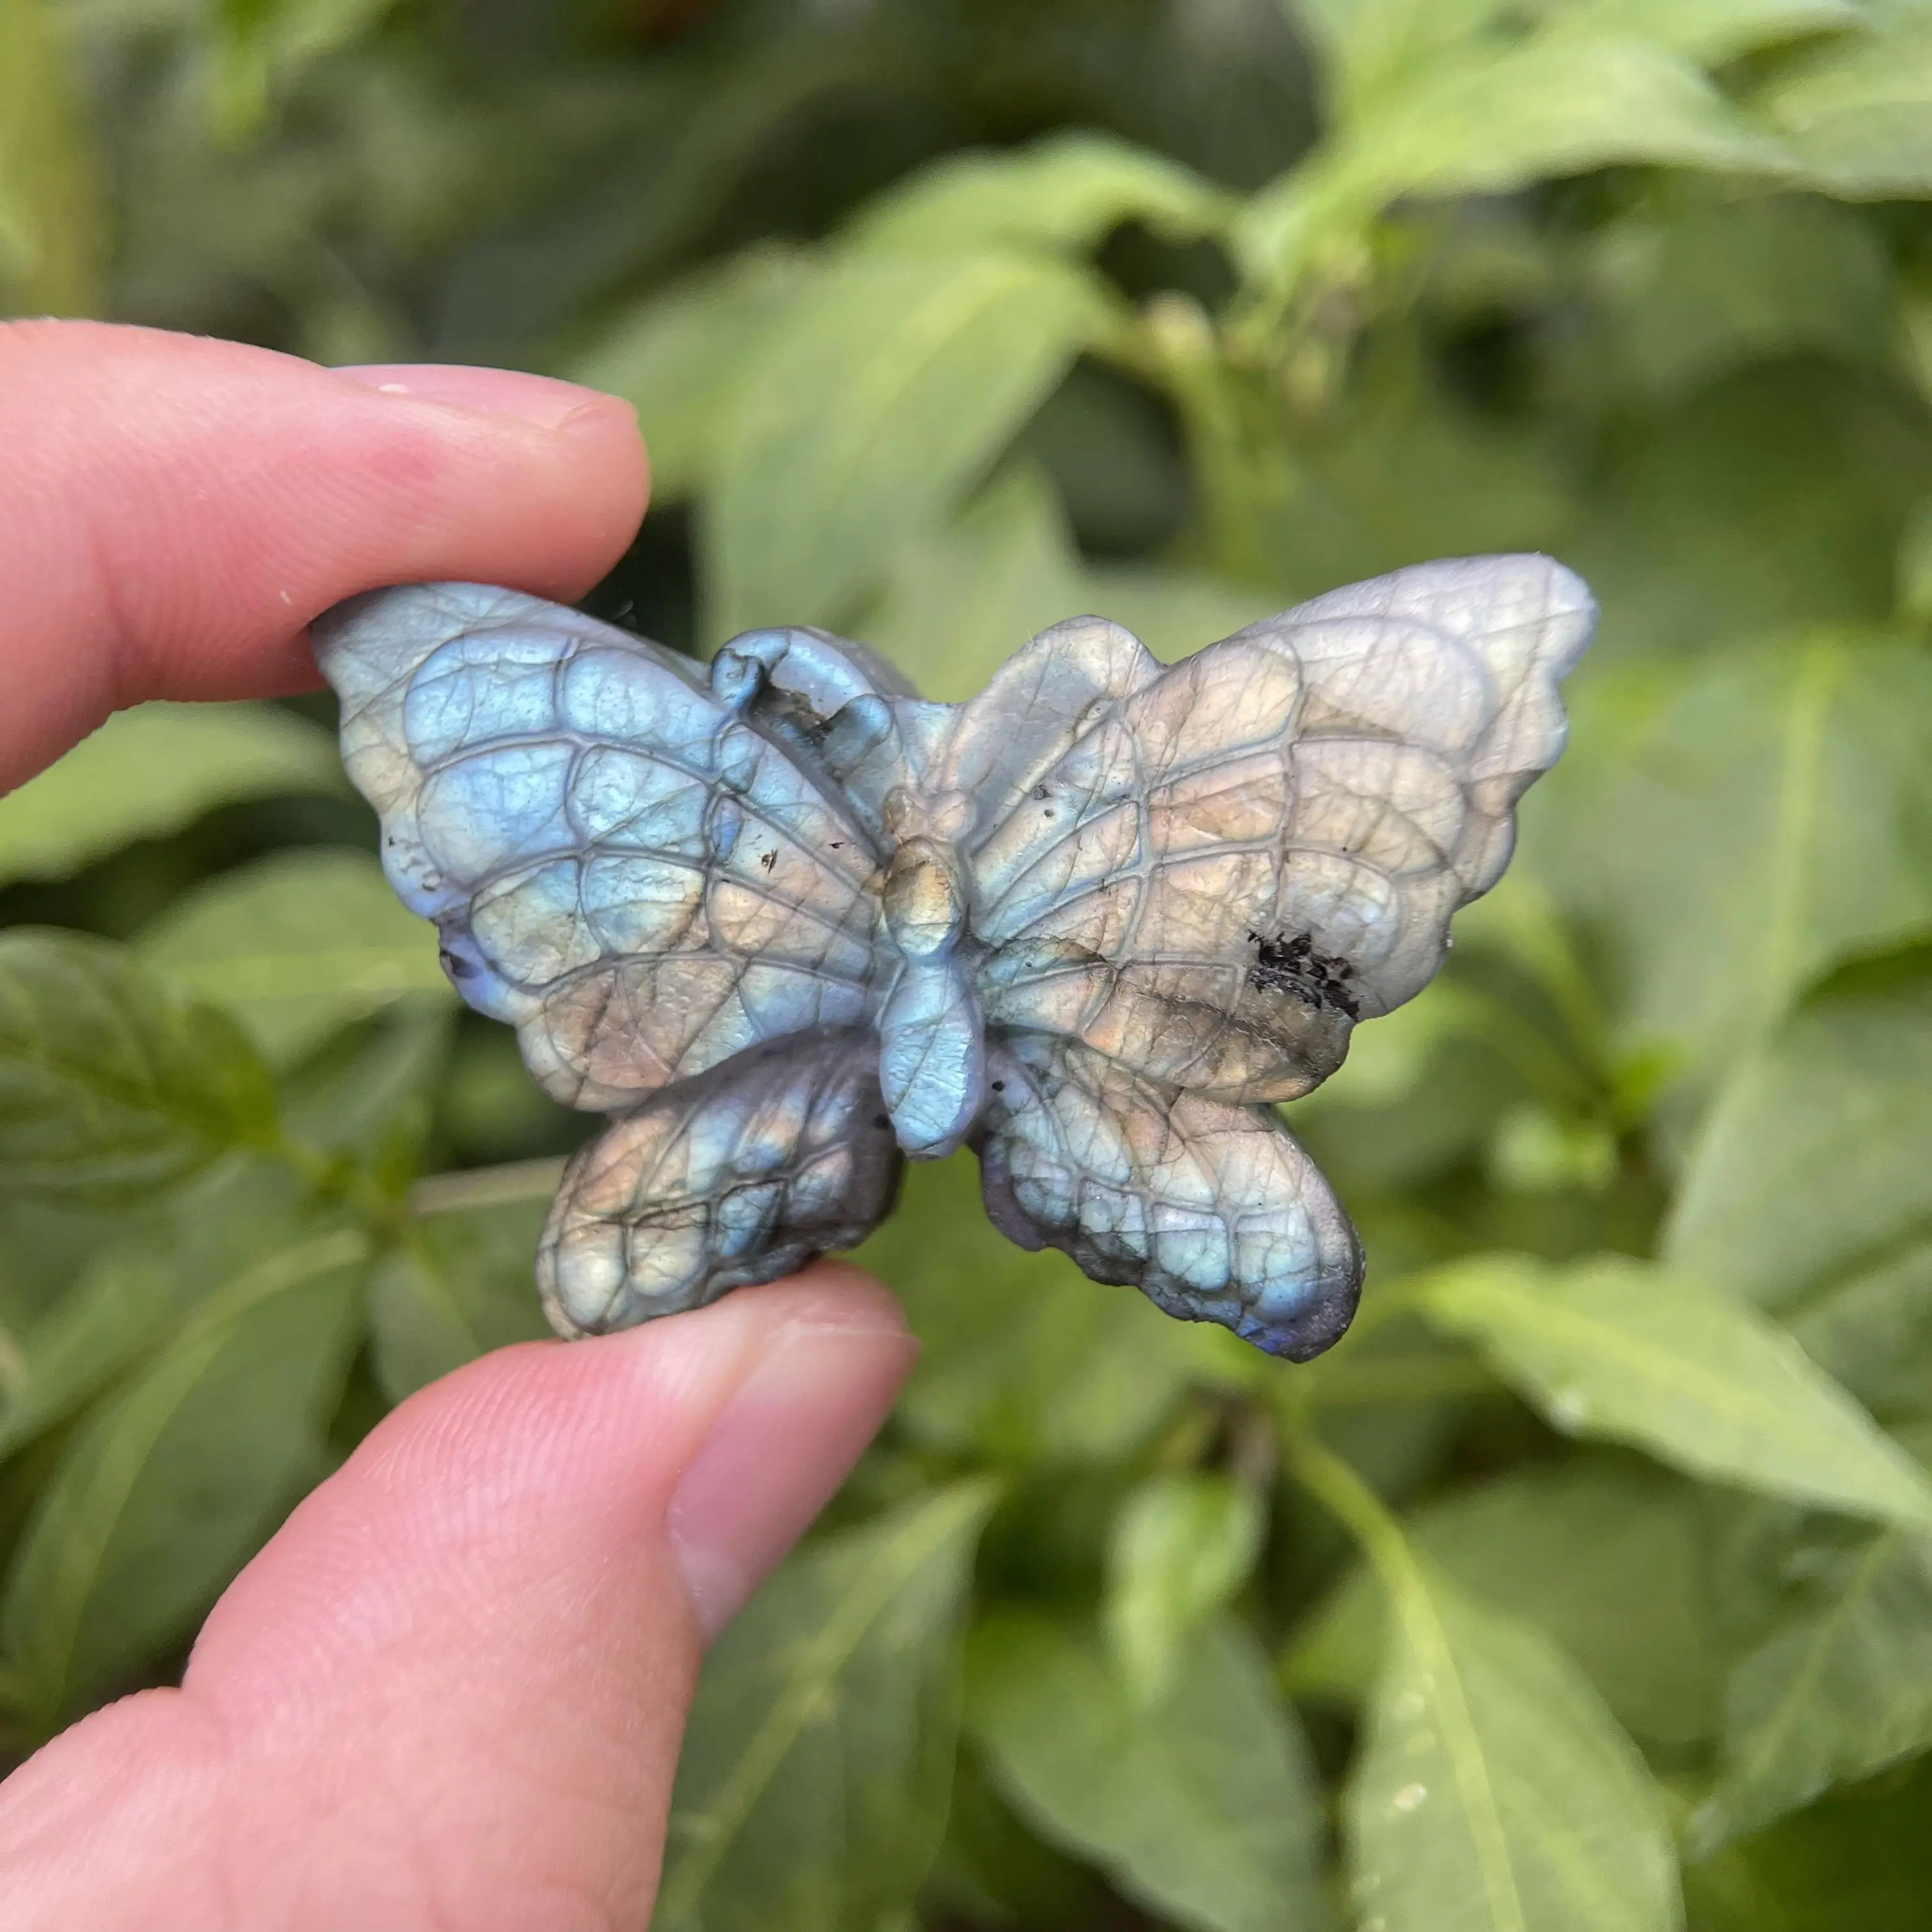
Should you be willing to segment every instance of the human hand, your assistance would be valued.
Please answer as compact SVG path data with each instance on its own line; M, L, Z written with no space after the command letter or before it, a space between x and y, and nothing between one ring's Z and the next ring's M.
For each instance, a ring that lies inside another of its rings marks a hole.
M703 1645L810 1521L883 1420L913 1352L895 1302L853 1269L827 1266L616 1337L501 1350L401 1405L296 1511L210 1614L178 1689L140 1693L76 1724L0 1784L0 1895L8 1929L513 1932L644 1927L650 1913L680 1733ZM618 401L544 379L471 368L332 370L235 345L82 323L0 326L0 787L20 782L121 706L146 699L263 697L315 685L302 626L344 596L394 581L477 578L559 598L580 593L622 551L644 506L646 465L630 411Z

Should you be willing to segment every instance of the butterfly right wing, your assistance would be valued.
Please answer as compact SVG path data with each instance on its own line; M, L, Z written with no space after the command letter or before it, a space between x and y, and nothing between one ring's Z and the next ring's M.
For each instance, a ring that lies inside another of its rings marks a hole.
M874 1004L877 849L807 752L706 687L694 667L640 638L534 597L480 586L434 584L377 592L336 608L314 627L317 661L342 699L342 748L352 780L382 814L385 868L404 902L437 924L447 971L470 1004L517 1026L526 1063L549 1093L570 1106L608 1111L707 1070L757 1044L814 1028L862 1024ZM836 640L803 639L823 671L836 666Z
M1233 1105L1160 1087L1076 1042L1033 1034L992 1044L990 1104L979 1148L986 1211L1003 1234L1028 1250L1052 1245L1068 1253L1090 1279L1138 1286L1171 1316L1217 1322L1270 1353L1303 1361L1330 1347L1347 1328L1358 1299L1364 1260L1353 1228L1321 1174L1272 1110Z
M983 819L971 854L976 935L988 950L978 977L988 1025L1073 1037L1160 1081L1238 1102L1287 1100L1306 1091L1340 1065L1354 1022L1387 1012L1420 991L1442 961L1452 912L1492 886L1509 857L1516 799L1562 749L1564 724L1556 686L1588 644L1595 608L1580 580L1546 557L1504 556L1424 565L1331 593L1211 646L1154 677L1132 675L1096 694L1075 736L1002 815ZM1058 655L1048 632L1006 668ZM975 700L956 734L969 742L978 727Z

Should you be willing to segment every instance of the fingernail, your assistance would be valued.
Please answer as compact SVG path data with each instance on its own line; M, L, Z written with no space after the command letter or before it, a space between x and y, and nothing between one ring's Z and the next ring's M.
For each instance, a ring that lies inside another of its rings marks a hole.
M884 1419L917 1350L895 1304L884 1295L831 1319L804 1318L781 1328L721 1412L681 1478L667 1513L666 1529L706 1640L729 1620L834 1494Z
M624 412L629 407L620 399L582 386L519 371L468 365L393 364L345 366L334 372L382 393L509 418L548 429L557 429L580 416Z

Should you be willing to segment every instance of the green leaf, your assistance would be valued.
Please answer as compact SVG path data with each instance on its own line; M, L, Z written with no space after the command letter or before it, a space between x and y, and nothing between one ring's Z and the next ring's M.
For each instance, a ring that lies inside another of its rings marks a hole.
M108 214L100 159L65 42L67 26L47 0L0 0L0 314L89 315L100 312L108 233Z
M21 1336L8 1400L0 1408L0 1457L10 1454L73 1412L140 1356L179 1316L199 1289L162 1257L143 1250L116 1248L94 1259L64 1295Z
M340 791L344 782L337 753L328 735L292 715L261 704L186 705L152 704L120 712L39 776L0 800L0 880L64 877L134 841L172 834L216 806L286 792Z
M1849 197L1880 199L1922 196L1932 191L1932 22L1918 8L1898 5L1870 16L1875 31L1841 38L1775 76L1757 93L1752 104L1781 134L1807 178L1828 192Z
M1614 777L1595 755L1605 708L1634 703L1647 658L1659 706L1702 677L1740 673L1756 657L1774 682L1793 649L1766 649L1812 626L1848 626L1887 620L1895 608L1898 538L1913 506L1932 486L1932 464L1918 425L1857 370L1812 357L1752 364L1699 388L1670 408L1625 418L1604 444L1587 518L1555 545L1592 585L1606 612L1591 660L1565 689L1576 727L1559 773L1575 786L1586 766ZM1712 706L1713 736L1693 771L1705 772L1751 728L1749 714L1732 723ZM1580 343L1571 374L1594 394L1611 371ZM1556 794L1541 793L1523 828L1532 837ZM1604 864L1577 848L1581 876L1594 879ZM1684 653L1682 662L1659 661L1666 650ZM1706 811L1728 810L1714 797Z
M137 1204L120 1214L85 1201L65 1201L16 1195L0 1196L0 1318L17 1335L29 1330L66 1294L83 1271L105 1251L142 1223L146 1210Z
M406 1242L379 1264L370 1286L374 1360L377 1379L392 1403L490 1348L548 1335L534 1288L534 1255L548 1202L538 1197L421 1217L412 1222Z
M350 1156L366 1172L378 1175L392 1197L408 1187L419 1175L424 1145L436 1124L458 1015L443 996L411 992L378 1013L332 1036L321 1049L284 1076L284 1117L289 1138L308 1150Z
M1919 952L1864 974L1846 974L1810 1000L1721 1090L1694 1150L1664 1243L1668 1260L1779 1312L1816 1360L1880 1408L1925 1408L1932 1336L1932 956Z
M175 1184L234 1148L270 1146L275 1136L276 1098L266 1070L233 1022L214 1010L181 1000L151 980L123 947L80 934L17 928L0 935L0 1190L113 1201Z
M215 86L217 118L222 134L232 141L256 131L277 92L285 88L309 64L365 35L394 8L395 0L221 0L214 11L218 28Z
M212 880L173 906L138 937L137 949L150 966L188 994L224 1006L237 1016L272 1063L288 1066L338 1029L412 992L454 998L439 964L434 929L402 907L373 856L350 850L313 850L280 853Z
M944 1826L958 1720L958 1636L973 1550L994 1492L977 1481L959 1484L793 1557L764 1588L710 1651L698 1690L680 1762L656 1918L660 1932L768 1932L772 1927L812 1927L827 1932L874 1932L882 1916L910 1903L937 1850Z
M1691 66L1642 39L1574 34L1534 38L1519 46L1436 67L1357 125L1333 165L1357 189L1385 202L1397 195L1510 192L1542 178L1574 174L1614 164L1657 164L1725 170L1774 168L1784 159L1775 142L1750 126Z
M1862 24L1863 14L1852 0L1558 0L1550 16L1551 26L1559 31L1592 34L1614 34L1654 43L1710 67L1721 66L1759 50Z
M1538 1629L1580 1665L1619 1723L1644 1738L1679 1748L1701 1741L1715 1728L1722 1679L1706 1576L1708 1526L1690 1486L1622 1461L1603 1459L1552 1468L1520 1468L1425 1504L1402 1526L1414 1547L1453 1584ZM1284 1679L1293 1694L1356 1702L1370 1690L1387 1630L1383 1592L1371 1570L1362 1567L1336 1587L1312 1616L1283 1660Z
M1007 1612L976 1628L969 1645L968 1724L1010 1802L1048 1838L1099 1864L1120 1892L1178 1924L1203 1932L1266 1932L1327 1922L1316 1874L1320 1812L1305 1748L1247 1632L1225 1618L1206 1624L1189 1646L1168 1694L1150 1706L1141 1706L1105 1664L1093 1641L1036 1616Z
M922 1350L897 1414L915 1441L951 1453L971 1452L1004 1462L1050 1465L1106 1462L1127 1454L1160 1424L1216 1343L1169 1320L1134 1292L1090 1282L1058 1252L1025 1253L1005 1240L988 1223L980 1199L976 1162L965 1155L910 1168L899 1210L854 1256L899 1294Z
M1889 1417L1922 1418L1932 1413L1932 1239L1916 1239L1892 1254L1862 1258L1802 1309L1785 1315L1786 1326L1810 1356L1875 1411Z
M1914 506L1900 538L1897 551L1898 607L1899 615L1923 624L1932 622L1932 499L1924 499Z
M1198 1628L1230 1604L1252 1574L1266 1532L1266 1508L1252 1487L1219 1474L1191 1474L1156 1477L1138 1486L1124 1500L1112 1526L1102 1627L1111 1656L1133 1695L1144 1705L1154 1705L1172 1686Z
M1932 1835L1924 1828L1932 1792L1932 1759L1922 1759L1909 1771L1886 1774L1789 1816L1770 1829L1686 1868L1684 1877L1695 1932L1920 1932L1932 1886Z
M1354 1895L1366 1922L1396 1932L1437 1932L1447 1925L1484 1932L1668 1932L1682 1922L1674 1862L1661 1802L1637 1754L1574 1666L1540 1634L1486 1607L1412 1559L1386 1576L1393 1598L1393 1640L1368 1713L1365 1738L1347 1791L1346 1816Z
M1225 223L1234 199L1172 159L1106 134L1082 130L1060 134L1018 151L966 152L945 157L867 206L846 232L850 245L870 250L930 254L1010 243L1034 244L1070 250L1092 249L1124 221L1135 219L1167 239L1186 240L1213 233Z
M1048 258L988 253L916 257L863 255L838 266L802 295L746 382L704 523L703 555L716 631L721 635L759 622L844 622L879 584L890 559L905 542L937 524L974 484L1105 320L1104 302L1091 278Z
M1086 1927L1102 1918L1106 1908L1100 1880L1090 1869L1030 1833L999 1796L980 1752L963 1748L956 1764L946 1838L921 1896L922 1925L929 1932L958 1920L970 1926Z
M1495 1368L1560 1430L1632 1443L1695 1475L1916 1527L1932 1525L1932 1484L1846 1394L1813 1364L1797 1343L1750 1306L1648 1264L1612 1256L1558 1272L1528 1261L1501 1256L1459 1264L1426 1280L1420 1304L1432 1322L1473 1342Z
M1618 35L1550 32L1502 46L1483 45L1426 62L1397 84L1381 85L1316 154L1249 203L1236 226L1237 251L1252 273L1280 284L1292 281L1320 239L1337 228L1355 227L1400 196L1514 193L1545 178L1578 174L1613 164L1654 164L1755 172L1781 171L1790 158L1778 141L1746 119L1688 62L1652 42Z
M1932 956L1922 949L1844 973L1804 1006L1762 1054L1747 1060L1719 1096L1694 1151L1666 1239L1666 1252L1682 1265L1706 1273L1720 1268L1728 1284L1774 1309L1814 1359L1882 1414L1932 1413L1932 1175L1922 1152L1932 1139L1926 1093L1932 1072Z
M1525 8L1503 0L1292 0L1294 9L1316 38L1334 82L1342 118L1356 118L1388 96L1435 73L1496 58L1510 50L1527 16L1538 24L1532 44L1572 38L1594 40L1610 38L1646 44L1715 67L1750 52L1810 34L1858 24L1862 14L1850 0L1537 0Z
M281 1160L245 1155L224 1160L186 1186L121 1216L80 1204L52 1210L37 1202L39 1220L57 1220L55 1230L35 1230L25 1202L14 1202L5 1230L10 1273L22 1248L85 1219L92 1239L78 1248L64 1239L41 1262L57 1266L60 1279L42 1287L37 1313L20 1334L15 1388L0 1409L0 1459L59 1425L160 1346L234 1268L235 1262L282 1245L311 1213L306 1181Z
M1661 208L1644 208L1599 230L1590 242L1590 278L1604 310L1606 350L1619 379L1645 398L1667 402L1750 362L1813 352L1858 365L1878 367L1887 352L1895 297L1882 242L1866 220L1849 209L1810 197L1785 195L1729 200L1714 188L1706 193L1681 192Z
M1526 828L1525 856L1533 873L1577 915L1616 934L1622 1028L1636 1042L1668 1045L1691 1070L1719 1070L1779 1018L1806 984L1847 952L1882 946L1932 926L1932 764L1920 755L1918 721L1932 710L1932 655L1906 646L1838 632L1790 646L1716 653L1688 671L1635 669L1586 683L1576 708L1574 769L1561 768L1544 808Z
M620 318L566 370L570 379L620 396L635 406L650 456L652 499L661 504L687 496L706 485L724 441L732 409L750 369L775 329L784 324L815 272L809 260L795 250L769 242L742 251L719 266L698 272Z
M1346 122L1358 118L1380 95L1489 35L1514 9L1508 0L1289 0L1289 4L1320 52L1332 98L1332 117Z
M1277 611L1282 601L1277 594L1201 572L1145 564L1102 564L1089 569L1088 600L1096 611L1131 630L1156 657L1166 662L1186 656Z
M1737 1665L1730 1685L1720 1780L1692 1820L1690 1842L1700 1856L1805 1805L1832 1785L1864 1777L1932 1745L1932 1538L1892 1528L1849 1548L1812 1548L1806 1552L1803 1604Z
M1479 554L1501 547L1569 550L1576 481L1543 422L1478 412L1438 383L1419 382L1403 356L1376 353L1365 344L1361 374L1345 415L1296 453L1302 475L1273 525L1265 549L1273 608L1425 557Z
M0 1599L0 1644L32 1719L44 1730L82 1707L185 1634L320 1463L326 1431L353 1344L366 1238L357 1230L338 1230L250 1257L213 1288L170 1344L88 1416L69 1442L17 1549Z
M436 1095L438 1124L454 1156L466 1162L490 1164L550 1147L570 1145L583 1132L582 1120L545 1095L531 1077L518 1050L514 1034L506 1028L464 1028Z
M862 628L864 637L906 670L923 697L963 701L982 688L992 673L1034 634L1079 610L1085 593L1058 502L1045 478L1029 466L1006 469L952 524L914 541L894 561L882 598Z
M1447 976L1351 1040L1348 1056L1336 1073L1298 1105L1294 1118L1300 1125L1317 1120L1332 1138L1342 1117L1357 1116L1374 1145L1365 1150L1378 1168L1401 1174L1408 1142L1420 1142L1418 1168L1439 1167L1478 1142L1486 1124L1466 1066L1444 1076L1444 1064L1454 1049L1501 1045L1506 1056L1519 1030L1532 1036L1522 1059L1534 1051L1535 1036L1522 1017L1473 987ZM1458 922L1458 945L1470 935L1469 924Z

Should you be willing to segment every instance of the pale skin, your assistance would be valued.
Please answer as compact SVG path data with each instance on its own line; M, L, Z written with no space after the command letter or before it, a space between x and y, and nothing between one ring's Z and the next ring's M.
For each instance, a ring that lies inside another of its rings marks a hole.
M914 1353L895 1301L856 1270L823 1264L804 1275L608 1340L519 1346L478 1360L405 1402L295 1513L208 1616L179 1687L134 1695L79 1722L0 1784L0 1892L9 1931L155 1932L640 1932L649 1920L679 1739L704 1645L811 1522L881 1423ZM499 370L403 367L344 372L219 342L92 324L0 325L0 787L21 782L121 706L143 700L262 698L314 687L305 623L342 596L396 581L478 578L567 600L594 583L628 543L647 498L646 454L628 406L569 385Z

